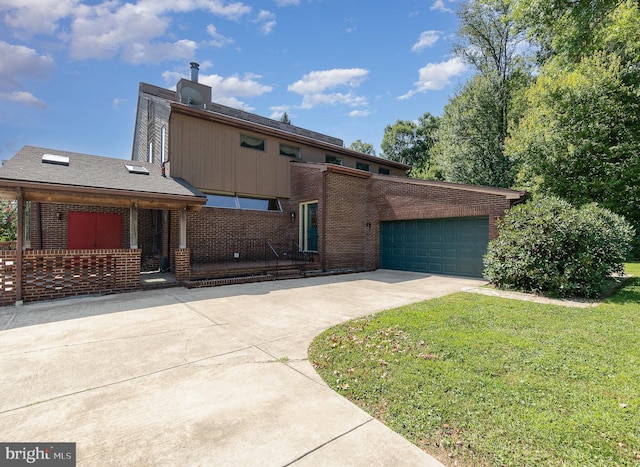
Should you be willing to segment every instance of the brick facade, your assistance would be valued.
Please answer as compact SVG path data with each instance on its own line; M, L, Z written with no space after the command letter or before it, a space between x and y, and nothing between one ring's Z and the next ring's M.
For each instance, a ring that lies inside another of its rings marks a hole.
M22 297L25 302L48 300L72 296L102 293L111 293L135 290L140 288L140 250L25 250L23 254L22 289ZM0 251L0 305L6 305L16 302L16 273L15 269L16 251Z
M502 217L511 204L504 193L460 185L431 182L395 177L387 177L330 167L297 165L292 168L292 202L317 199L319 204L319 228L320 236L319 251L324 270L373 270L380 266L380 221L480 216L489 216L489 238L497 238L496 218Z
M264 258L267 240L280 256L290 253L292 246L292 241L297 238L297 222L291 215L298 207L292 208L290 200L281 200L282 212L244 210L204 207L198 212L189 212L187 216L187 244L191 253L192 264L240 261L254 261ZM171 240L172 257L175 257L179 236L179 215L176 211L171 217ZM234 253L238 253L238 257L234 258ZM175 264L174 258L171 264Z
M23 295L25 301L48 299L74 295L139 289L139 271L158 269L161 258L169 256L171 267L180 283L192 277L191 268L199 264L262 261L271 254L267 241L283 259L296 248L299 236L299 203L318 202L319 260L324 271L357 270L372 270L380 267L380 221L481 216L489 218L489 238L495 238L498 234L495 221L512 205L506 192L476 187L381 176L366 172L320 164L291 163L291 198L279 200L283 211L261 211L203 207L199 212L187 212L186 248L179 249L179 211L140 210L138 216L138 241L140 249L129 251L129 209L40 203L33 203L30 222L31 249L24 252ZM122 250L83 250L67 251L67 216L72 211L122 214ZM2 252L0 259L0 305L15 302L15 252Z

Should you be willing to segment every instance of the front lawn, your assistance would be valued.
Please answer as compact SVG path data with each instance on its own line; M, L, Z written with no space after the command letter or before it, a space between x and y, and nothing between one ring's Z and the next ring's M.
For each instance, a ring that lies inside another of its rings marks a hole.
M593 308L575 308L531 303L465 293L460 293L399 308L337 326L321 334L311 345L310 358L319 373L329 385L406 438L449 465L484 466L601 465L640 465L640 277L640 263L628 265L628 272L637 277L602 304Z

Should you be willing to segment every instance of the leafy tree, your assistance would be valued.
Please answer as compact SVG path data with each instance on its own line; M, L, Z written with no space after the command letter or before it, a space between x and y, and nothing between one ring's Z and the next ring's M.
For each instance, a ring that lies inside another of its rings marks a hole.
M17 206L16 201L0 200L0 241L16 241L17 221Z
M640 226L640 142L640 89L630 76L634 73L615 56L600 53L590 58L586 58L570 70L552 63L546 66L534 85L527 94L528 110L507 144L506 151L512 157L521 161L522 168L519 174L519 184L532 190L557 195L577 205L596 202L609 209L628 218L636 228Z
M557 197L535 199L527 203L515 206L498 223L499 237L490 242L485 259L485 275L495 286L534 292L542 292L558 296L582 296L591 298L601 296L609 286L612 273L622 273L633 233L632 227L621 217L594 204L588 204L579 209Z
M287 124L291 125L291 121L286 111L285 111L280 119L281 122Z
M411 165L410 176L425 178L434 178L438 176L436 169L431 159L431 150L435 142L435 133L439 124L439 118L434 116L427 112L419 118L417 122L413 121L397 120L395 124L386 126L381 146L384 158Z
M502 127L504 110L499 99L494 98L500 85L482 75L476 75L453 97L445 107L443 116L437 134L437 141L433 150L439 168L445 180L454 182L501 187L510 187L513 182L513 162L504 152L505 133Z
M475 68L478 74L471 78L446 106L437 137L438 142L434 151L437 156L437 163L445 180L463 183L508 187L513 181L511 160L504 154L504 143L513 120L517 121L522 111L517 104L519 96L530 81L525 58L519 51L524 40L524 35L511 18L511 3L507 0L471 0L461 6L458 12L461 24L454 52Z
M502 141L506 135L509 124L509 104L511 87L509 83L512 77L521 75L525 64L524 58L520 50L525 39L524 34L512 18L511 0L470 0L461 6L457 13L461 24L458 31L458 40L454 47L454 53L470 64L482 75L493 83L493 97L496 101L496 107L502 111L497 116L496 128L501 132L497 135Z
M540 48L539 60L543 63L552 57L562 57L566 62L576 63L589 56L594 50L598 48L597 44L602 41L602 31L611 30L611 26L620 19L615 17L622 11L631 13L638 10L638 2L633 0L600 0L586 1L564 0L514 0L514 18L520 26L526 28L530 37L535 41ZM630 41L624 41L629 45L637 47L637 36L629 36ZM630 22L627 24L633 29L638 28ZM628 33L630 28L625 28Z
M348 149L350 149L366 154L372 155L375 156L376 152L372 144L366 143L359 139L353 142L352 142Z

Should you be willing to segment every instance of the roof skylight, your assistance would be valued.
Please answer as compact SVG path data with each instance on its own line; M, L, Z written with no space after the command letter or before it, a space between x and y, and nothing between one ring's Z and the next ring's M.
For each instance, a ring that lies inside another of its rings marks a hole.
M70 157L66 156L51 154L44 154L42 157L42 163L46 163L50 164L57 165L69 166L69 158Z
M142 166L125 164L125 166L129 172L130 173L134 174L149 175L149 173L148 169Z

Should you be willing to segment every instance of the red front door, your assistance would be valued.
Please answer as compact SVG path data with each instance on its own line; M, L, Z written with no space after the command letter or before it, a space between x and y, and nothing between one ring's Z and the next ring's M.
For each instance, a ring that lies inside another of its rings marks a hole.
M87 212L68 212L68 236L67 249L117 249L122 248L122 214L91 213Z

